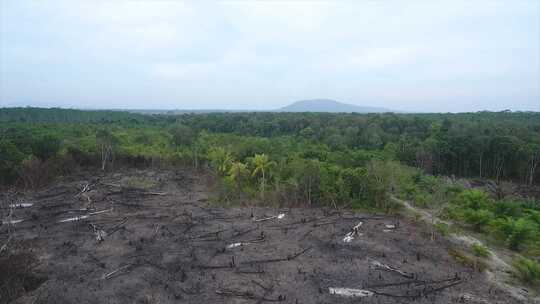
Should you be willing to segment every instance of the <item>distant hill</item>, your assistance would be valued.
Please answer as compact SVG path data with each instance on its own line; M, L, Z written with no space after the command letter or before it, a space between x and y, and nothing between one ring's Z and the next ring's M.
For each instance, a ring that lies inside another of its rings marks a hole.
M395 112L389 109L377 107L359 106L344 103L329 99L314 99L312 100L304 100L295 102L289 105L277 110L277 111L282 112L320 112L343 113L349 113L353 112L362 113L372 113Z

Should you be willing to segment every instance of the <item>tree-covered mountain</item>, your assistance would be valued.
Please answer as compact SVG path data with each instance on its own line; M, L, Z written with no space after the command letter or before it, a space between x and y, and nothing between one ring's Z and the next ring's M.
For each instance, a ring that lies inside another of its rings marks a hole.
M314 99L310 100L303 100L295 102L289 105L277 110L277 111L282 112L318 112L341 113L378 113L393 112L392 110L380 107L360 106L344 103L329 99Z

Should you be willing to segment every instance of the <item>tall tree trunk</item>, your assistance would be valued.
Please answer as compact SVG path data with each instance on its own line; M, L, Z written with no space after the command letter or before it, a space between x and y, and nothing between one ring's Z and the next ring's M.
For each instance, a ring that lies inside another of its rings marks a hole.
M502 177L504 165L504 159L497 159L495 163L496 175L496 179L497 183L500 182L501 177Z
M107 155L105 154L107 153L105 147L105 146L103 143L101 146L101 154L102 158L101 156L102 167L101 168L103 172L105 169Z
M483 157L483 153L480 154L479 163L479 177L482 178L482 165Z
M533 155L530 160L529 162L528 179L527 181L529 186L532 186L534 181L535 173L536 169L538 165L539 161L536 156L537 155Z
M265 172L263 168L262 173L261 190L261 196L264 201L265 185Z

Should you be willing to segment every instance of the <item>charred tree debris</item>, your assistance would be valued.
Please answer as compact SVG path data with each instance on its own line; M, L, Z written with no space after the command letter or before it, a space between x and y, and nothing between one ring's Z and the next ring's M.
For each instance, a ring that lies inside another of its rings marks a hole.
M143 295L156 293L163 303L183 301L190 303L226 303L233 301L252 303L280 302L289 303L342 303L344 298L352 298L363 303L432 303L439 299L460 298L466 288L469 295L481 293L479 285L461 283L481 279L478 274L447 260L440 260L436 268L430 263L432 251L442 256L446 245L442 239L431 242L418 238L413 242L400 240L400 236L409 240L416 235L406 221L387 216L366 216L345 210L252 208L248 211L236 208L220 208L207 203L206 191L197 176L152 172L160 182L155 187L142 190L123 186L122 179L142 172L129 172L115 175L103 173L99 178L67 181L58 186L27 194L18 193L19 198L0 205L4 214L0 228L0 257L12 255L25 246L26 250L36 250L42 261L36 269L51 281L36 288L43 294L56 292L70 286L64 294L72 302L81 299L108 302L107 296L124 297L123 301L138 302L131 294ZM458 271L457 275L449 277L444 275ZM383 228L393 233L384 233Z

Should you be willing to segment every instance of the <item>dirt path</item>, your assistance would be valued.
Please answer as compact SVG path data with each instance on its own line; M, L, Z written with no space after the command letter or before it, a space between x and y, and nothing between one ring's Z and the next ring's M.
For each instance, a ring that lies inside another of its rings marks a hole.
M511 284L512 280L512 268L507 261L511 261L512 257L510 254L489 248L490 255L487 259L488 267L485 272L489 281L496 285L500 288L509 292L516 300L527 301L534 303L540 303L540 297L532 297L527 291L520 287ZM436 216L426 210L418 208L406 201L393 197L391 198L393 200L403 205L407 209L421 215L420 216L423 221L430 224L439 223L444 223L448 225L452 225L452 223L440 219ZM449 233L446 237L454 243L469 248L474 244L480 244L485 247L488 248L484 242L473 236L465 233L455 234L457 233Z
M205 176L187 171L130 171L101 175L89 173L67 178L50 189L2 198L21 207L15 209L12 218L22 222L0 226L0 245L7 239L7 227L11 229L13 238L3 256L3 261L12 264L25 253L32 253L38 261L24 276L35 283L20 287L16 293L0 293L5 301L9 295L17 303L259 303L272 302L295 303L357 303L361 297L361 303L528 303L512 297L507 290L490 283L484 275L455 262L447 253L452 244L440 236L433 242L425 227L401 218L326 209L221 208L209 205ZM0 272L1 289L16 276ZM139 189L122 187L135 184Z

